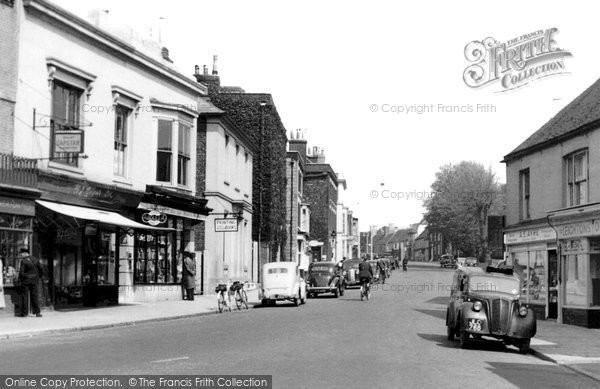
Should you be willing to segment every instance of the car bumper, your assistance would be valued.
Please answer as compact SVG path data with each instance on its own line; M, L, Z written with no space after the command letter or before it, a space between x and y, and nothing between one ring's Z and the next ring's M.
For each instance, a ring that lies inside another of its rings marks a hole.
M322 293L334 293L337 288L337 286L318 287L314 286L307 286L307 292L310 293L317 293L315 294Z

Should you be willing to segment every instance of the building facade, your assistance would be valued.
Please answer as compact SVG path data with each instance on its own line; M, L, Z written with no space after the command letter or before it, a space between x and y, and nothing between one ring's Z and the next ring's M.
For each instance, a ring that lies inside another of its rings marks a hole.
M600 98L600 81L597 81L503 159L507 170L507 209L505 235L506 261L519 272L525 283L522 298L534 306L540 317L557 318L559 322L590 327L600 327L600 220L600 187L597 170L600 165L600 155L597 150L600 145L599 114L594 108Z
M103 23L99 13L92 14L90 20L84 20L45 0L33 0L23 3L17 0L18 28L18 83L15 102L14 153L37 161L39 195L34 207L35 217L21 223L31 236L30 242L19 244L30 247L46 269L47 287L43 288L44 300L57 307L83 305L112 304L120 302L181 299L181 256L184 251L195 252L194 229L203 222L207 212L205 199L196 194L196 119L200 112L213 110L214 106L204 100L208 90L174 70L167 50L157 44L138 50L135 36L110 32Z
M338 181L337 176L330 165L325 162L325 155L323 150L316 147L312 149L312 153L307 155L308 162L305 168L304 191L305 199L311 210L310 225L311 239L310 243L311 255L311 262L318 261L335 261L335 257L337 218L338 186Z
M244 130L239 127L224 114L202 114L198 120L198 132L199 142L205 145L206 152L201 154L206 156L206 162L198 164L198 171L204 173L196 185L204 187L204 196L211 211L198 234L204 236L196 241L202 242L203 260L202 272L200 282L202 291L212 291L217 284L228 280L253 281L258 271L258 264L253 256L252 239L253 202L252 191L253 161L258 147Z

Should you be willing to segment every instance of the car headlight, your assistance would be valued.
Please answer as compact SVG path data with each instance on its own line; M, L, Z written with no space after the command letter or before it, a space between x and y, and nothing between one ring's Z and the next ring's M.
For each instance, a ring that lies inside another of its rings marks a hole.
M526 316L528 312L528 308L525 306L521 306L519 309L519 315L524 317L525 316Z
M482 303L479 301L475 301L477 302L474 302L473 306L473 310L477 312L479 312L482 308Z

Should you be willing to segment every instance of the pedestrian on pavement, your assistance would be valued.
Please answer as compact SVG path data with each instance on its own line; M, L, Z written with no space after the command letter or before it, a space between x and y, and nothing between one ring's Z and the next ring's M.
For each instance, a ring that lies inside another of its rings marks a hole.
M403 272L406 272L407 270L408 256L405 256L405 257L402 262Z
M183 298L193 302L194 298L195 280L196 270L194 254L186 251L183 254L183 263L182 282L182 286L185 291L186 296Z
M43 270L38 259L30 256L29 248L21 248L19 252L20 263L18 280L20 285L21 299L21 308L19 317L28 317L27 293L29 292L31 306L34 314L38 317L42 317L38 300L38 284L43 274Z

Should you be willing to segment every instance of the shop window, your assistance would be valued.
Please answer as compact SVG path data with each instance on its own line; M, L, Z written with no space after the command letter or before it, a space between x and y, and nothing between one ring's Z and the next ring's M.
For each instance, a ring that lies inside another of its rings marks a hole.
M18 276L18 272L20 265L18 254L20 248L31 248L32 226L32 218L24 216L5 214L0 214L0 259L2 262L2 274L4 287L8 287L15 286Z
M590 272L592 287L591 306L600 306L600 254L590 254Z
M157 162L157 166L156 181L171 182L171 175L172 145L172 122L169 120L164 120L158 119L158 139Z
M588 156L587 150L574 153L564 158L564 160L566 175L566 205L567 207L579 205L587 203L588 195L587 181L588 173Z
M178 268L180 260L175 254L176 253L173 238L173 233L137 233L135 236L135 251L134 284L168 284L177 283L180 278L180 271Z
M177 183L181 185L187 186L188 184L189 169L190 159L190 127L182 123L179 123L178 144L178 178Z
M587 281L586 283L587 276L585 266L584 254L579 254L577 255L567 255L562 258L566 258L565 280L566 288L565 305L570 306L586 306L587 290Z
M53 161L73 166L78 166L78 153L65 152L57 140L59 134L71 132L75 133L81 131L80 118L81 104L80 100L83 93L83 90L67 84L55 80L52 84L52 106L51 129L51 140L50 144L51 148L50 153L52 162Z
M114 144L114 160L113 167L114 174L122 177L126 176L126 165L128 130L128 123L131 111L131 110L121 105L117 105L115 112Z
M520 203L520 207L519 216L520 220L526 219L530 219L530 176L529 169L527 169L519 172L520 177L519 181Z

